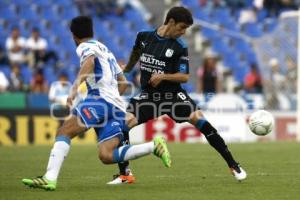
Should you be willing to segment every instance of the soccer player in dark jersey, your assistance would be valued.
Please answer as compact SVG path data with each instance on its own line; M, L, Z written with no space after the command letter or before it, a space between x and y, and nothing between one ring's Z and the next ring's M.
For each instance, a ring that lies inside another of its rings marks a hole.
M217 131L204 117L201 111L181 86L181 83L187 82L189 78L189 63L188 50L186 45L180 38L193 23L193 19L189 10L183 7L173 7L168 11L163 25L154 30L146 31L142 31L137 34L136 40L130 56L128 64L125 67L124 72L130 72L139 60L141 75L141 84L142 90L139 96L131 99L127 111L127 122L128 130L123 131L128 133L130 129L137 125L166 114L178 123L185 122L189 122L195 126L200 132L204 134L209 143L225 160L235 178L240 181L246 178L246 173L234 159L227 147L224 141ZM110 184L133 183L135 179L128 166L129 162L119 163L120 174L114 176L114 180L107 183Z

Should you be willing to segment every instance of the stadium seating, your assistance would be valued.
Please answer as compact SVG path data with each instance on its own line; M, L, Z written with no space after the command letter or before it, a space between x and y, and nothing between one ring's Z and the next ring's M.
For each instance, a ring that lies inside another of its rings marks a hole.
M41 33L41 36L47 39L49 50L54 50L58 55L61 61L64 65L69 67L68 74L70 80L74 80L78 67L79 61L75 52L75 46L68 28L68 23L70 19L80 14L78 9L72 0L53 0L49 1L39 0L4 0L0 2L0 44L3 48L5 45L5 40L9 35L12 27L17 25L20 29L21 35L25 37L29 37L33 27L38 27ZM98 17L95 12L93 15L96 38L100 39L104 43L111 49L118 59L127 59L130 50L134 43L134 37L137 30L151 28L143 19L138 11L128 8L124 12L124 16L119 16L112 14L106 14L100 17ZM49 85L50 84L57 79L58 71L53 69L53 66L44 66L45 74ZM32 74L29 69L22 68L22 72L30 77L26 77L26 82L30 80ZM1 67L7 76L11 72L8 66Z
M223 59L223 62L228 69L232 70L235 80L240 84L242 84L245 76L249 70L249 65L252 63L257 63L257 58L254 50L246 37L255 38L262 37L262 35L272 31L276 28L277 22L277 18L268 18L268 13L266 9L262 9L257 12L257 22L251 22L241 25L237 22L242 8L232 11L228 6L213 8L208 6L209 2L205 5L200 5L199 0L182 0L181 3L191 9L196 20L199 20L201 28L200 32L205 38L209 40L212 48L216 53L220 54ZM245 8L250 8L253 2L252 0L248 0L244 2ZM201 25L209 22L209 26ZM219 29L215 27L219 25ZM210 25L216 25L213 27Z

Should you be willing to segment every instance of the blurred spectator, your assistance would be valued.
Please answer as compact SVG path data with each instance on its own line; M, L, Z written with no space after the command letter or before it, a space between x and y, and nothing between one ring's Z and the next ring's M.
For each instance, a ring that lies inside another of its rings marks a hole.
M10 90L15 91L22 91L26 89L26 86L24 84L23 78L20 72L20 66L18 64L14 63L11 66L10 83L11 83L10 86Z
M139 1L141 0L118 0L116 1L119 13L120 14L122 14L123 13L125 8L127 7L134 8L132 9L136 10L143 16L144 20L152 24L154 17L150 11Z
M264 4L264 0L253 0L253 5L256 9L261 10L262 9L264 5L262 4Z
M290 58L292 57L287 57L285 62L286 62L287 69L287 73L286 77L287 85L289 92L290 93L296 93L297 91L297 67L296 62L295 62Z
M226 6L226 2L223 0L209 0L211 1L205 0L198 0L198 2L200 6L201 7L205 7L209 9L210 10L214 9L215 8L219 8L224 7Z
M37 70L33 76L32 80L31 81L31 91L35 93L47 93L48 91L48 87L47 83L43 74L43 72L40 68L39 70Z
M26 43L24 38L20 36L20 32L18 28L17 27L13 27L10 37L7 38L6 43L6 47L8 54L8 56L10 63L16 63L20 64L24 62L25 62L25 51L24 53L25 47L25 43Z
M280 14L280 10L288 9L297 10L299 2L298 2L295 0L275 0L277 1L271 0L264 0L264 7L269 10L269 12L271 16L276 15L276 16Z
M271 69L271 79L273 87L275 87L275 90L284 90L285 82L285 77L280 71L279 63L277 59L275 58L271 58L269 62L269 65Z
M52 83L50 87L49 94L49 99L52 103L56 103L63 107L66 106L67 98L69 94L71 88L71 84L68 79L67 75L65 73L61 73L59 77L58 81Z
M198 92L206 94L215 93L217 93L221 91L220 79L220 75L217 68L217 55L212 52L208 52L210 53L206 53L205 58L204 56L203 66L199 68L197 72L198 80L197 88Z
M0 92L4 92L8 89L9 83L9 82L6 77L4 73L1 71L0 72Z
M243 0L225 0L225 1L228 6L228 7L232 9L232 11L239 10L237 9L241 8L245 6L245 1Z
M5 51L3 47L0 45L0 65L8 65L9 64L7 56Z
M74 0L74 1L78 8L81 15L90 16L92 15L92 9L93 5L91 1L92 0Z
M32 67L42 67L40 66L51 59L54 59L55 62L57 62L58 58L54 51L47 51L48 44L46 40L40 36L40 33L38 28L33 28L31 37L28 39L26 43L26 47L30 50L31 56L29 57L31 57L29 65Z
M96 14L101 17L101 16L109 14L114 14L116 12L117 8L117 0L91 0L91 3L94 5L90 8L95 9Z
M239 24L240 24L253 23L257 21L257 9L256 7L252 7L250 8L249 8L241 10L239 20L238 19Z
M253 63L250 67L250 71L245 77L244 82L244 86L245 92L250 93L262 93L262 82L260 74L258 70L258 69L257 65Z

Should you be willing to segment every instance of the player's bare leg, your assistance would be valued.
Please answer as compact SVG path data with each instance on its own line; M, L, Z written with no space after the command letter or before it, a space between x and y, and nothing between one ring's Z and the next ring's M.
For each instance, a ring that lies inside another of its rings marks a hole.
M118 148L120 141L119 137L115 137L109 140L99 143L99 159L105 164L110 164L122 162L139 158L148 155L152 153L163 161L163 163L166 167L170 167L171 165L171 161L170 154L167 147L165 140L161 136L154 138L155 139L151 142L145 143L137 145L124 145ZM120 180L124 182L129 181L125 179L124 179Z
M120 139L117 137L115 137L106 141L99 143L99 159L105 164L112 164L130 160L138 159L139 158L148 155L152 153L163 161L163 164L167 167L171 167L171 160L169 152L164 138L160 136L156 137L155 137L153 141L141 144L135 145L124 145L120 147L118 147L119 142L120 144Z
M130 184L135 182L136 179L135 178L133 174L131 169L129 167L129 161L125 161L125 162L118 163L119 170L119 174L117 174L113 175L113 180L108 182L107 184L113 185L114 184L122 184L126 183ZM124 139L123 143L120 143L120 147L121 146L124 144L128 145L130 144L129 135L129 131L138 124L138 122L135 116L131 113L126 113L126 127L122 130L123 132Z
M44 176L40 176L36 178L32 179L22 179L22 182L30 187L41 188L47 190L56 190L56 184L58 176L64 160L68 153L70 148L70 142L72 138L73 138L87 129L83 124L79 118L75 116L72 116L64 122L61 128L60 127L57 131L55 142L53 147L51 151L48 163L47 170Z
M238 181L244 180L245 179L247 175L246 173L234 159L226 144L222 137L218 134L216 129L205 119L201 111L197 110L190 115L190 123L191 123L200 131L204 134L209 144L217 150L225 160L231 171L231 172Z

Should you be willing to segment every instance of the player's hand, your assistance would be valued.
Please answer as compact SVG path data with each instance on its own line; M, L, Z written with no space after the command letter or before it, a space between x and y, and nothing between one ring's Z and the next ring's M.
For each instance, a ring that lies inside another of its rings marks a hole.
M67 101L67 106L70 108L72 108L73 102L74 98L75 100L76 94L77 93L71 92L72 93L68 96Z
M151 79L150 77L149 84L150 84L154 87L157 87L161 82L162 80L163 82L164 76L163 74L152 74Z
M126 64L122 63L119 63L120 68L124 71L125 67L126 69Z
M72 106L74 98L70 96L67 98L67 105L70 109Z

